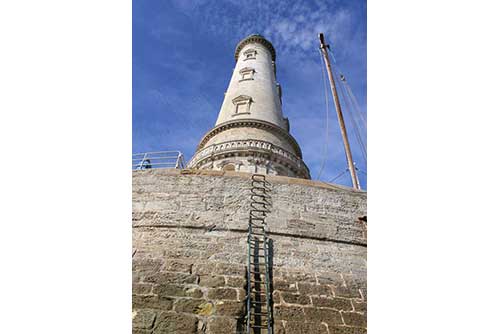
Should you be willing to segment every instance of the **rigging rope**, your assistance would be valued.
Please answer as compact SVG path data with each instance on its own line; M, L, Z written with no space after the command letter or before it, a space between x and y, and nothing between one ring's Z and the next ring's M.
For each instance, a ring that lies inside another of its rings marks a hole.
M343 84L343 86L345 86L349 96L352 101L353 105L355 106L355 110L357 114L358 117L362 119L362 123L364 126L365 132L367 128L367 122L365 117L360 107L358 102L351 89L349 83L348 85L347 81L344 76L344 80L341 80ZM327 51L331 54L332 58L334 53L330 50ZM338 69L342 72L342 69L336 64Z
M352 124L357 141L361 149L361 152L366 165L367 163L367 157L366 146L363 141L360 131L360 130L352 114L351 109L348 104L352 104L350 100L349 102L346 96L346 92L344 94L345 88L342 84L341 94L343 99L345 103L345 106Z
M341 90L342 99L344 102L345 108L348 112L352 127L354 128L356 139L360 147L363 159L367 165L367 157L366 146L364 143L360 128L357 121L352 112L350 106L352 106L354 110L355 108L353 100L348 98L349 94L345 86L346 82L345 77L336 70L338 66L332 67L335 77L342 82L340 92ZM365 122L365 132L366 130L366 122L364 118L363 119ZM329 53L333 56L333 52L329 51ZM361 114L361 112L358 113Z
M362 113L356 98L355 97L347 81L344 81L344 84L351 99L352 100L355 107L355 109L359 117L362 119L365 130L367 127L367 121L363 113Z
M357 141L361 149L363 158L366 165L367 159L366 146L363 141L361 134L360 128L358 125L357 120L352 113L348 105L348 102L362 121L366 132L366 120L350 87L345 80L341 78L343 90L341 88L341 93L354 129ZM322 174L325 165L328 141L329 123L329 109L325 70L326 64L320 51L319 50L321 59L322 73L325 96L326 114L326 126L325 143L323 151L323 157L317 179L319 180ZM333 182L347 173L350 169L344 171L327 182ZM333 59L333 63L337 65L336 60L331 50L327 49ZM336 71L336 67L332 66L335 75L336 74L338 79L340 74ZM366 175L366 171L362 173ZM356 167L357 170L360 170Z
M326 123L325 142L323 150L323 157L319 172L317 178L319 180L321 176L326 162L327 156L328 143L329 123L329 100L328 96L326 78L325 69L326 65L324 62L323 55L322 57L321 51L318 50L320 54L321 62L320 66L322 70L322 74L324 90L325 101L326 111Z
M345 170L345 171L335 177L328 181L328 182L332 182L339 178L340 177L345 174L350 170L348 169Z

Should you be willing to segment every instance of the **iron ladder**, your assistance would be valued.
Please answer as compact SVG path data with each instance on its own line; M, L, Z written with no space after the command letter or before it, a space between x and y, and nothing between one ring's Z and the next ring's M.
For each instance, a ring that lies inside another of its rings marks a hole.
M248 240L247 287L247 306L246 325L248 334L273 334L273 323L270 286L269 240L267 236L267 225L265 219L270 210L271 205L269 193L270 189L269 184L265 179L265 175L253 174L252 181L250 211L248 230Z

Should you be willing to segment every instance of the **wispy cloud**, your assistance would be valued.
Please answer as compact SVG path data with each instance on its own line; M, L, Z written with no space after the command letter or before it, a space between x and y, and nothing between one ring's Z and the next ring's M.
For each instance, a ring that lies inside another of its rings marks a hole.
M233 35L237 40L252 33L259 33L270 39L281 54L301 56L304 51L310 51L316 49L318 32L323 32L339 43L339 48L353 34L351 22L351 12L332 1L290 1L286 0L272 1L249 1L227 0L217 1L217 5L212 1L174 1L176 6L188 15L201 19L207 24L203 27L209 29L211 33L223 35Z

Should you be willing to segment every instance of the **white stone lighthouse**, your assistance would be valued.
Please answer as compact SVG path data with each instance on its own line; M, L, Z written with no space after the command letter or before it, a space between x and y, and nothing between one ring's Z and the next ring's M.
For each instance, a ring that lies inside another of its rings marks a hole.
M205 134L198 145L196 153L188 164L188 168L234 171L276 175L310 179L309 171L302 159L301 149L289 132L289 123L287 118L283 117L281 97L282 90L276 79L276 54L274 48L270 42L260 35L251 35L240 41L235 50L236 64L214 128Z

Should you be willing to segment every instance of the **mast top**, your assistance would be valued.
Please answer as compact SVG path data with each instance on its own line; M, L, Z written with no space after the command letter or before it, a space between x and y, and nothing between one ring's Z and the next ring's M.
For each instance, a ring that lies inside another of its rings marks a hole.
M329 49L330 47L329 45L325 43L324 35L323 33L319 33L318 35L320 42L320 48L324 48L325 47Z

